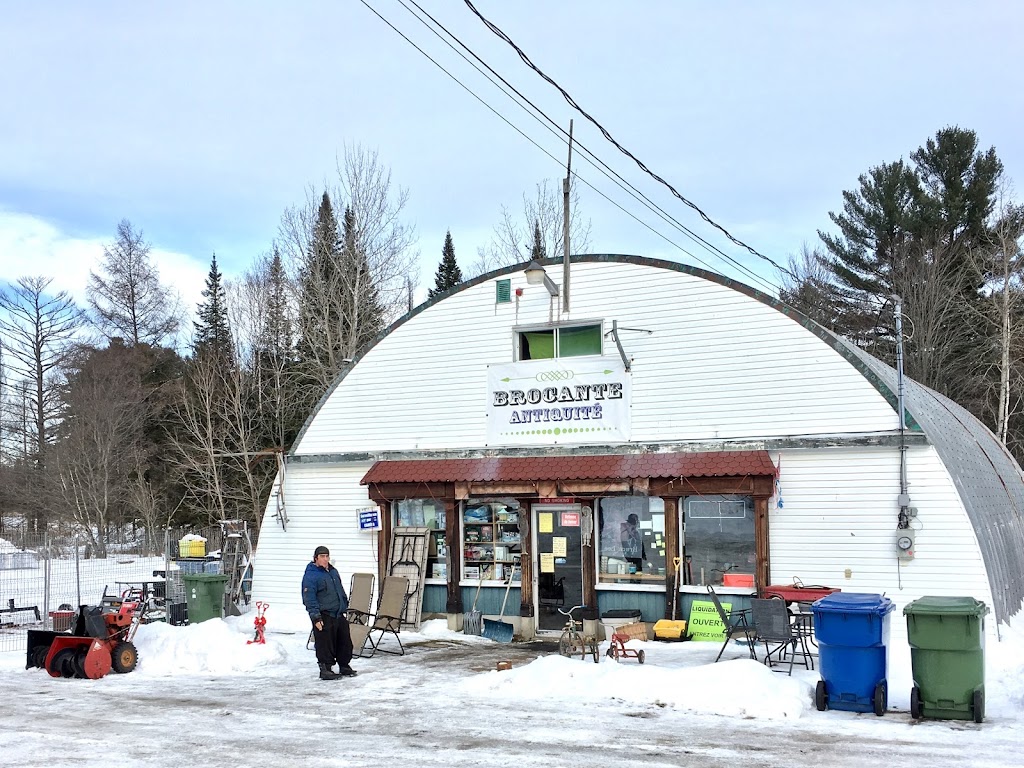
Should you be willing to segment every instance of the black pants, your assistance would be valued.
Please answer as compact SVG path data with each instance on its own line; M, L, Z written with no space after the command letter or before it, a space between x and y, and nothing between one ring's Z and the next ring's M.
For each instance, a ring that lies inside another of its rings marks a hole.
M337 662L341 668L349 665L353 655L353 647L348 622L344 615L337 617L322 615L323 628L318 630L313 626L315 650L318 663L330 666Z

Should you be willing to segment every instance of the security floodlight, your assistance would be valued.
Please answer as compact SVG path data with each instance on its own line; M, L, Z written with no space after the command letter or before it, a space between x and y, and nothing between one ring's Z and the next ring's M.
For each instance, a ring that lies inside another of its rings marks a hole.
M535 285L543 284L551 296L555 297L559 295L559 287L548 277L544 268L537 260L532 260L527 266L525 270L525 274L528 284Z

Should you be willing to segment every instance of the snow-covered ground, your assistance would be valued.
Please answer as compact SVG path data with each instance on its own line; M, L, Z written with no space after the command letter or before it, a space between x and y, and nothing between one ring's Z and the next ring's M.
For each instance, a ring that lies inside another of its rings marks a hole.
M425 622L420 633L403 633L407 654L354 660L359 677L334 681L318 681L314 654L305 647L308 623L300 613L267 611L267 644L246 644L254 636L252 615L182 627L156 623L141 627L136 639L140 654L138 670L126 675L111 674L99 680L53 679L41 669L24 670L24 654L0 653L0 763L7 766L97 765L316 766L473 766L477 768L612 766L784 766L826 768L876 766L1019 766L1024 738L1024 638L1005 628L1003 641L986 648L987 717L983 725L960 721L914 721L909 717L910 657L907 648L892 646L890 664L890 711L884 717L835 711L818 712L811 701L817 673L797 669L792 678L747 659L744 648L734 644L716 665L717 643L633 643L646 651L647 663L568 660L546 650L551 644L502 644L450 632L442 621ZM512 660L512 670L496 671L497 660Z

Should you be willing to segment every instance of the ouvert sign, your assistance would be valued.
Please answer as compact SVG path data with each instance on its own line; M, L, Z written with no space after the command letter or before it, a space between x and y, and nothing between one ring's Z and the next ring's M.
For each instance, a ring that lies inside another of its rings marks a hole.
M630 414L631 394L630 377L620 362L601 357L579 357L525 361L488 366L487 442L491 445L518 445L628 442L630 435Z

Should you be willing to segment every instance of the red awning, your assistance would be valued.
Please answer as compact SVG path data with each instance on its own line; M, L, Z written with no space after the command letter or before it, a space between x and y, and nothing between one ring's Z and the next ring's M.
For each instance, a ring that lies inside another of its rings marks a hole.
M656 454L548 456L469 459L441 459L377 461L362 479L362 484L426 482L495 482L634 479L639 478L776 476L776 470L766 450L756 451L672 453Z

